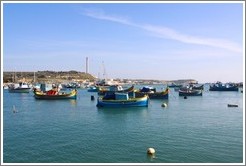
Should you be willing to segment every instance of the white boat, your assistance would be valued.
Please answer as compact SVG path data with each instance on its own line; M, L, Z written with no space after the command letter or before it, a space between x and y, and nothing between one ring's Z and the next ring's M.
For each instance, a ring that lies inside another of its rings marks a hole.
M19 84L10 84L8 89L10 93L29 93L31 88L30 88L28 84L24 82L20 82Z

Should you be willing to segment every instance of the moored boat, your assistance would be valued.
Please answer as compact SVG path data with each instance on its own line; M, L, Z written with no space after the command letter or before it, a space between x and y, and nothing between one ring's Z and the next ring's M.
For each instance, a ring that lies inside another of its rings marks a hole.
M179 96L202 96L202 90L190 89L180 89L179 92Z
M19 84L10 84L8 88L8 91L11 93L29 93L31 88L30 88L28 84L24 82L20 82Z
M139 89L140 92L149 93L156 92L156 88L155 88L151 86L144 86L143 88Z
M238 107L238 105L236 104L228 104L228 107Z
M209 91L238 91L238 86L236 84L230 83L222 84L221 82L217 82L217 83L210 85Z
M95 86L91 86L86 90L89 92L98 92L99 88L100 87Z
M108 88L110 89L103 89L99 88L98 92L99 93L97 94L102 96L106 94L114 94L115 92L120 93L126 93L134 91L134 85L133 85L130 87L126 89L123 89L122 86L117 85L113 85Z
M106 95L103 97L98 97L97 103L97 107L147 107L148 105L148 97L149 96L145 95L142 97L137 97L139 98L133 97L134 98L129 98L128 93L113 93L115 94Z
M77 89L81 87L82 86L78 83L76 82L69 82L69 83L62 85L65 87L63 88Z
M192 84L189 86L193 88L191 89L198 90L204 90L204 85L203 84L201 85L196 84Z
M167 85L169 88L181 87L183 85L172 83Z
M77 91L78 90L74 89L68 93L64 92L59 92L54 90L50 90L46 92L36 90L35 88L33 92L34 93L34 97L37 99L53 100L62 99L76 99L77 97Z
M168 99L169 93L169 88L167 88L164 90L160 92L157 92L156 89L152 90L150 88L150 91L141 91L144 89L143 87L142 90L138 91L135 92L135 96L138 97L140 95L144 94L148 95L150 99ZM145 88L146 89L146 86Z

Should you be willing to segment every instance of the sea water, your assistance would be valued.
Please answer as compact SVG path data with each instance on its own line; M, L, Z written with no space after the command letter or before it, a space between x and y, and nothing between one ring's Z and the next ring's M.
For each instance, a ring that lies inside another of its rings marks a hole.
M96 108L97 93L89 92L85 89L78 89L78 100L37 100L33 97L33 93L25 94L10 93L6 90L3 91L3 129L2 133L3 137L3 162L6 163L243 163L243 133L244 129L243 124L243 93L237 92L211 92L205 89L202 96L190 97L186 99L178 96L178 93L171 89L168 100L158 100L150 99L148 107L130 108ZM147 155L147 149L151 147L157 152L153 155ZM228 107L227 104L237 104L239 107ZM167 103L167 107L161 107L163 102ZM160 84L158 90L165 89ZM91 96L95 96L95 100L91 100Z

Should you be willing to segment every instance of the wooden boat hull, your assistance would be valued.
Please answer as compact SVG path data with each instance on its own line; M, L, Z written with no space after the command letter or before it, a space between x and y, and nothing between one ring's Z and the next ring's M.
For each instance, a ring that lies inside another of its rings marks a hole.
M225 87L216 87L210 86L209 91L238 91L238 87L227 87L229 88Z
M29 93L31 88L10 88L8 89L10 93Z
M220 82L218 82L209 86L209 91L238 91L239 89L238 85L236 84L230 83L226 83L224 84Z
M202 96L202 90L197 90L187 91L189 90L185 91L179 90L179 96Z
M127 100L105 100L100 97L98 98L97 103L97 107L148 107L148 96L145 96L141 98L131 98Z
M99 91L99 87L90 87L86 90L89 92L98 92Z
M166 91L158 92L151 93L139 92L135 92L136 97L141 96L144 94L148 95L150 99L168 99L169 93L169 89L164 90Z
M201 86L193 86L192 89L197 90L204 90L204 85L199 85Z
M173 88L178 87L179 88L183 86L181 85L168 85L169 88Z
M116 92L125 93L129 92L134 91L134 86L132 86L127 89L122 90L120 91L116 91L102 90L99 89L98 94L98 95L102 96L106 94L112 94Z
M34 97L37 99L52 100L58 100L63 99L61 100L66 99L76 99L77 97L77 90L75 89L73 90L69 93L64 94L52 95L48 95L41 92L35 91L34 92Z

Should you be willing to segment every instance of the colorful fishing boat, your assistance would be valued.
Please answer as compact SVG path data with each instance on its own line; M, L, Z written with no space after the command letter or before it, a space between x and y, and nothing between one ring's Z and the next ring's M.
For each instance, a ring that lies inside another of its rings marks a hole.
M204 85L202 83L201 85L197 84L192 84L188 85L193 89L196 90L204 90Z
M20 84L10 84L8 88L8 91L11 93L29 93L31 88L30 88L28 84L23 82L18 83Z
M148 107L148 97L149 96L145 95L141 97L136 98L136 97L129 98L129 97L128 93L116 93L112 94L106 95L103 97L98 97L97 103L97 107Z
M238 91L238 86L236 84L230 83L222 84L221 82L217 82L217 83L210 85L209 91Z
M117 85L113 85L111 86L107 89L105 89L99 88L98 95L103 96L106 94L114 94L115 92L120 93L126 93L134 91L134 85L133 85L130 87L126 89L123 89L122 86Z
M98 86L91 86L86 90L89 92L98 92L99 88Z
M155 88L153 90L152 86L148 92L146 89L146 87L142 88L140 91L136 91L135 94L135 95L137 98L140 94L140 97L143 93L144 94L148 95L150 99L168 99L169 93L169 88L167 88L164 90L160 92L157 92Z
M36 90L35 88L34 90L34 97L37 99L53 100L64 99L76 99L77 97L77 91L78 90L74 89L68 93L64 92L59 92L55 90L50 90L46 92Z
M152 93L156 92L156 88L155 88L151 86L144 86L143 88L139 89L139 93L140 92Z

